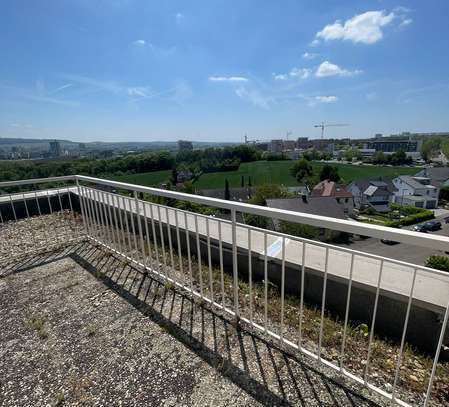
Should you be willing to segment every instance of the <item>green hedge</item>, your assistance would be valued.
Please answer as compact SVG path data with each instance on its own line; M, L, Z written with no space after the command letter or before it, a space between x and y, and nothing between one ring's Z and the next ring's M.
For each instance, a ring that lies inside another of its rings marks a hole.
M401 219L386 221L384 225L391 227L397 227L410 225L426 221L434 218L434 214L431 210L420 208L410 205L401 205L394 203L390 203L390 209L399 211L401 215L405 215L405 217Z
M280 221L280 228L281 232L287 234L300 237L311 239L315 239L319 237L320 233L320 228L312 226L303 224L299 224L285 221Z
M389 207L393 210L397 210L403 215L408 215L419 214L425 212L430 212L431 214L431 211L423 208L416 207L412 205L403 205L395 203L390 203Z
M408 216L399 220L394 220L385 222L385 225L391 227L395 227L411 225L429 220L434 218L434 214L430 211L427 211L431 213L426 213L411 215Z

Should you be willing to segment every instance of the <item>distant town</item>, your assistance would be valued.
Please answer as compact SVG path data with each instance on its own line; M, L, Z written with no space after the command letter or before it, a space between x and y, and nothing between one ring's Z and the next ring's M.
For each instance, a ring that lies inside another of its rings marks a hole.
M263 152L282 155L289 159L298 159L307 151L314 150L327 154L333 159L345 159L371 160L381 152L386 156L401 151L415 162L422 163L428 158L422 149L426 141L438 138L449 138L449 132L421 133L404 132L387 136L381 134L377 134L370 138L343 138L339 139L325 138L312 139L307 137L294 138L290 137L264 141L260 140L253 140L245 136L244 143L253 146ZM40 159L79 158L85 157L110 158L118 155L135 153L150 150L164 150L172 152L239 144L233 143L194 142L185 140L175 142L124 142L120 143L106 142L98 142L80 143L64 140L52 140L0 138L0 159L7 160ZM446 157L440 156L431 158L435 161L440 160L443 165L447 164Z

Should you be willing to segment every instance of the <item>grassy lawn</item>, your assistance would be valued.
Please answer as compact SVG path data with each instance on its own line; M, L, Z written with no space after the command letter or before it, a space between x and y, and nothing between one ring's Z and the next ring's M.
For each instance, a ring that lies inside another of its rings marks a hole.
M295 161L256 161L258 162L245 163L241 164L239 170L228 172L219 172L203 174L195 183L195 187L199 189L220 188L224 187L225 179L228 179L231 187L239 187L241 184L241 177L244 176L246 184L250 175L253 187L259 185L266 183L272 183L287 186L294 186L298 184L295 178L290 175L289 170ZM392 178L399 175L412 174L416 173L418 170L414 168L378 166L355 166L347 164L335 164L339 169L339 173L345 183L362 178L375 178L380 176ZM159 171L113 177L114 180L148 186L157 186L161 183L168 181L171 175L171 170ZM318 174L320 170L325 164L321 162L312 162L314 173Z
M288 186L297 185L295 178L290 175L289 170L294 161L257 161L249 163L242 163L237 171L209 173L203 174L195 183L195 187L199 189L220 188L224 187L225 179L229 181L231 187L241 187L241 178L243 175L247 183L249 175L253 186L260 185L266 183L282 184Z
M165 182L169 180L171 175L171 170L164 170L162 171L157 171L144 173L127 175L112 177L116 181L124 182L141 185L148 186L157 186L161 183Z
M238 171L213 173L203 174L195 184L198 189L219 188L224 187L225 179L228 179L231 187L238 187L241 183L241 177L245 176L245 183L251 175L252 186L269 183L281 184L287 186L294 186L298 184L294 177L290 175L289 170L295 161L256 161L258 162L245 163L241 164ZM339 173L345 183L362 178L369 178L384 177L393 178L399 175L407 175L414 174L418 171L416 168L400 167L374 166L367 165L359 166L344 164L334 164L339 168ZM315 173L319 173L320 170L325 164L321 162L313 162L312 165Z

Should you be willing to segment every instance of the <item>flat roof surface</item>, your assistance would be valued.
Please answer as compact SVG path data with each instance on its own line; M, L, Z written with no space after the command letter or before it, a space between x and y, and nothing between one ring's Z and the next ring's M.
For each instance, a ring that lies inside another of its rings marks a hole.
M75 252L90 263L86 266L76 257L67 257L65 252L55 253L52 259L42 258L32 268L18 269L0 277L0 372L0 406L17 406L219 406L298 405L305 402L308 406L339 405L373 406L365 398L333 380L331 372L326 377L296 357L290 356L262 338L242 330L237 331L229 320L207 309L192 303L189 299L117 260L110 262L111 257L98 249L86 246Z

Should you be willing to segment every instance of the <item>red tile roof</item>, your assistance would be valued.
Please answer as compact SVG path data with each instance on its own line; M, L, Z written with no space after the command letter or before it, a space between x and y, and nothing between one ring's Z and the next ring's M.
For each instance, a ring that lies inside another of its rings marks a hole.
M314 187L312 191L311 196L333 197L352 198L351 192L347 191L345 186L339 185L332 181L328 180L323 180Z

